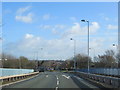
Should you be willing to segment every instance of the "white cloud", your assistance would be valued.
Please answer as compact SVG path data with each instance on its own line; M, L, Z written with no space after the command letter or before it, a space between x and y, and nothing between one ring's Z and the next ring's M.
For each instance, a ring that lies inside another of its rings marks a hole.
M23 55L29 57L31 59L33 59L33 55L35 51L38 51L39 53L39 59L67 59L73 56L73 53L74 43L71 41L70 40L71 37L75 39L76 41L76 53L83 53L87 54L87 25L85 24L86 25L82 27L80 24L81 23L76 22L70 27L66 29L66 27L67 26L58 24L56 25L40 25L41 27L42 28L51 30L54 34L60 33L57 31L61 31L65 34L66 34L64 38L52 39L50 41L48 37L48 39L44 39L40 37L38 37L32 34L27 33L22 40L19 41L15 43L7 45L7 47L10 47L6 50L8 50L8 52L14 55L14 54L18 54L18 56ZM105 46L108 44L108 42L112 42L107 40L109 40L110 33L108 36L105 35L102 37L100 36L90 37L90 47L95 49L95 55L102 54L103 54L106 49L108 49L109 48ZM97 22L92 22L90 25L90 35L92 36L92 34L96 34L96 33L100 27L99 23ZM93 49L90 53L91 56L93 56ZM43 47L43 51L40 51L39 48ZM105 39L104 36L105 36L107 37ZM107 44L106 43L107 41ZM19 53L16 53L17 52Z
M30 10L31 6L27 6L23 8L19 8L17 11L17 14L21 15L22 14L27 11Z
M12 44L7 45L7 47L10 47L7 49L9 53L14 54L12 55L18 54L18 56L23 55L29 57L30 59L32 55L33 57L34 52L38 51L39 53L39 57L42 59L61 59L70 57L72 53L69 51L73 49L73 47L71 48L70 42L66 42L69 40L63 39L56 39L50 40L42 39L41 37L37 37L31 34L26 34L22 40ZM43 49L42 54L41 51L38 49L42 47ZM67 49L65 52L64 50L67 48ZM56 52L57 50L57 54ZM19 53L16 53L17 52Z
M44 20L49 20L51 16L49 15L51 14L45 14L43 17Z
M88 26L87 28L87 26L83 27L80 26L80 23L77 22L72 25L74 26L72 26L65 32L63 36L72 36L70 35L74 36L85 35L87 35ZM97 31L100 27L98 23L96 22L92 22L90 26L90 34L93 34L97 32Z
M118 27L117 25L112 25L110 24L106 27L111 30L115 30L119 28Z
M33 35L31 34L26 34L25 37L26 39L33 38Z
M26 6L28 7L20 8L18 9L15 17L16 20L19 21L26 23L32 23L33 21L33 15L35 15L31 12L27 13L26 12L30 10L31 7L30 6Z
M42 24L38 27L42 30L49 30L54 34L61 34L59 33L63 30L64 32L64 30L66 27L66 26L61 24L51 25L44 25Z
M27 23L32 23L33 19L33 14L31 13L29 13L25 16L19 16L19 15L14 18L18 21L19 21Z
M74 23L74 26L71 27L70 33L72 34L76 34L80 33L81 28L79 23Z
M55 28L64 29L65 27L65 25L62 25L58 24L53 27Z
M58 34L58 31L56 29L52 29L52 33L54 34Z
M73 51L74 45L73 41L70 40L70 38L66 38L52 39L48 40L50 39L44 39L40 37L38 37L32 34L27 33L22 40L19 41L15 43L9 44L7 44L7 52L13 54L13 55L17 54L19 56L23 55L31 59L36 59L34 58L33 57L35 52L38 51L39 53L39 59L67 59L72 57L73 55ZM107 37L107 39L103 37L104 38L100 37L95 37L97 38L91 39L90 44L90 48L94 48L95 50L95 55L102 54L103 54L105 50L107 50L108 47L105 47L106 43L105 43L108 39ZM78 38L74 38L76 41L76 53L83 53L87 54L87 39L85 36L86 39L82 40L80 35L78 40ZM90 55L93 56L94 54L93 49L91 52L90 50ZM43 49L41 52L40 48L44 48ZM78 26L79 28L79 25Z
M39 27L41 28L39 29L51 29L52 26L50 25L42 25L42 23Z
M100 27L98 23L96 22L92 22L92 25L90 27L90 32L93 33L97 32L97 31Z

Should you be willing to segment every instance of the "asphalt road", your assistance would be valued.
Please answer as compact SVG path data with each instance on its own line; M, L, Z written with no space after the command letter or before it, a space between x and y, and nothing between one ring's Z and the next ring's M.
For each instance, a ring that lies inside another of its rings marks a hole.
M79 76L76 76L72 74L65 73L59 72L43 72L41 73L37 76L33 78L17 83L4 87L5 88L55 88L57 90L59 88L82 88L80 89L85 88L94 89L98 88L97 86L93 85L88 81L78 77Z

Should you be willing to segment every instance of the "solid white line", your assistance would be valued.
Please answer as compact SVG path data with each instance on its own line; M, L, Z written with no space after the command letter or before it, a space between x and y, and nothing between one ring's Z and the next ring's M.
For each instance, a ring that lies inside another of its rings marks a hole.
M58 90L58 87L56 87L56 90Z

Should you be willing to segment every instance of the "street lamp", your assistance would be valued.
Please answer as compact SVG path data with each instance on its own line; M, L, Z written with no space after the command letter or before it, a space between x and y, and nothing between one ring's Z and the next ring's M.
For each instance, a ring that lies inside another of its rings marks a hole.
M76 40L75 40L72 38L70 38L70 40L74 40L74 69L76 69L76 62L75 57L76 45Z
M36 50L36 54L35 57L36 55L36 60L40 59L39 58L39 54L38 56L39 53L39 50L43 50L43 48L38 48L37 52Z
M37 70L39 67L38 63L39 64L38 60L39 60L38 56L39 58L38 52L37 50L36 55L37 53L36 60L36 65L37 63L36 68ZM43 50L43 48L39 48L38 50L41 49L39 50Z
M116 47L116 50L114 50L118 52L116 53L120 53L120 50L119 45L113 44L113 47ZM117 67L119 67L119 66L118 63L119 65L119 60L117 60Z
M89 67L90 69L89 60L89 21L85 20L81 20L81 22L87 22L88 24L88 74L89 72Z
M3 58L1 59L0 60L2 61L0 61L2 65L1 64L0 67L2 66L3 69L4 67L4 65L5 61L9 60L7 58Z

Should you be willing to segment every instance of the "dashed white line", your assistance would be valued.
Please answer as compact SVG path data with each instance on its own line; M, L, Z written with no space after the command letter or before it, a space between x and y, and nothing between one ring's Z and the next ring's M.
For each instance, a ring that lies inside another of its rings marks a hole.
M48 77L48 75L45 76Z
M56 87L56 90L58 90L58 87Z
M59 85L59 81L57 81L57 85Z

